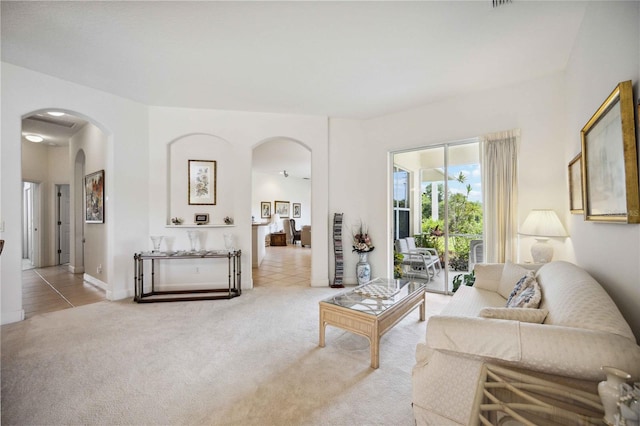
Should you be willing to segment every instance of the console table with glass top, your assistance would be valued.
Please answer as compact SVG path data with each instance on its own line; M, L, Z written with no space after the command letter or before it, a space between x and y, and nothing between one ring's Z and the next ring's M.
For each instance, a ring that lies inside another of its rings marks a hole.
M420 320L425 321L425 284L420 282L392 279L377 278L355 288L345 291L319 302L320 329L319 340L319 347L325 347L325 329L328 324L366 337L370 341L371 363L371 368L379 368L379 344L381 336L398 323L414 309L420 306Z
M217 251L185 252L143 252L134 254L134 288L135 292L134 301L141 303L179 301L230 299L241 295L241 250L221 250ZM228 279L228 288L214 288L179 290L156 290L156 262L179 259L227 259ZM151 276L150 291L145 291L144 261L150 261L150 272Z

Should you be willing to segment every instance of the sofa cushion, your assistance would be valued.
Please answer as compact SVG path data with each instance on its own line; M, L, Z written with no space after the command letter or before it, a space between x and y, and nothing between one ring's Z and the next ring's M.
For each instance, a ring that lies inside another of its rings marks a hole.
M495 292L468 286L460 286L446 307L441 311L441 315L456 316L464 316L477 317L482 308L489 307L504 307L506 302L505 298Z
M484 318L490 318L508 320L541 324L548 313L548 311L544 309L528 308L483 308L480 312L480 316Z
M507 298L507 302L506 307L510 307L515 299L524 291L529 287L531 283L535 278L533 271L528 271L516 284Z
M502 274L498 288L498 293L506 299L509 298L510 294L516 285L520 280L524 276L530 271L518 265L509 262L505 262Z
M474 266L475 280L474 287L497 292L499 286L502 273L504 268L504 264L490 263L492 264L487 263L483 264L475 264Z
M527 286L512 299L508 301L506 306L509 308L538 308L541 302L542 296L541 290L539 285L535 279L528 282Z

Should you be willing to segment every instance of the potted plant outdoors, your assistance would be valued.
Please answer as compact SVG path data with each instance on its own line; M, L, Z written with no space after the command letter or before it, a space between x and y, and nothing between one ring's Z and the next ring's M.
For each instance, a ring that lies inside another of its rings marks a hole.
M461 285L463 284L467 286L473 286L475 282L475 271L471 271L470 273L456 275L453 279L452 284L453 282L453 287L452 292L456 292Z
M404 255L394 250L394 279L398 279L402 278L404 273L403 272L402 263L404 259Z

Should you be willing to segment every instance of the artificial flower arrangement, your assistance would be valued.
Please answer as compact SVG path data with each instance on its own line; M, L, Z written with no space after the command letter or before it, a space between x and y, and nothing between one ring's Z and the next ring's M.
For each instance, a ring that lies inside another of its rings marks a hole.
M368 234L367 228L361 223L357 231L353 236L353 252L364 253L369 252L374 250L374 247L372 243L371 239Z

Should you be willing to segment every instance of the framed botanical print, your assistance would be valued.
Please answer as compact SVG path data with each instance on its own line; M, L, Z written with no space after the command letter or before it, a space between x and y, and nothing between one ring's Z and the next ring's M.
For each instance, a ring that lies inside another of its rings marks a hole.
M624 81L618 85L583 128L581 132L584 215L586 220L593 221L627 223L640 223L640 199L638 183L638 161L636 145L635 118L632 81Z
M271 216L271 203L269 202L261 202L261 217L264 218L270 218Z
M568 166L569 187L570 211L573 214L584 214L583 203L582 179L581 162L582 156L580 152L577 156L572 159Z
M188 205L216 205L216 161L206 160L188 160Z
M104 169L85 176L84 180L85 196L85 223L104 223Z
M299 203L293 203L293 218L300 218L301 216L301 204Z
M288 201L274 201L274 212L280 216L282 218L288 218L290 215L290 202Z

